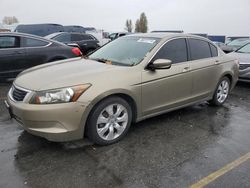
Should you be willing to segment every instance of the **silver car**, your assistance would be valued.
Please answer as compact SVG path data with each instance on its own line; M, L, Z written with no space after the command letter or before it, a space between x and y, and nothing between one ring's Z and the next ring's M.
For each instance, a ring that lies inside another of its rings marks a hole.
M229 54L239 60L240 67L239 68L239 80L241 81L250 82L250 43L247 44L236 51L232 53Z

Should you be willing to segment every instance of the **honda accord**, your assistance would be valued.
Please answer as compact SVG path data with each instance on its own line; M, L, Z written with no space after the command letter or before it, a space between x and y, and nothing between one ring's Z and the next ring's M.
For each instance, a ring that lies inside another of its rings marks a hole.
M197 36L183 34L161 33L150 33L146 34L136 34L125 36L113 41L102 47L87 57L54 62L29 69L19 74L9 92L6 104L12 117L26 130L32 134L40 136L52 141L67 141L80 139L86 136L95 143L101 145L106 145L114 143L122 139L129 130L131 123L136 122L164 113L203 101L208 101L213 105L222 105L237 82L239 65L235 58L228 56L208 39Z

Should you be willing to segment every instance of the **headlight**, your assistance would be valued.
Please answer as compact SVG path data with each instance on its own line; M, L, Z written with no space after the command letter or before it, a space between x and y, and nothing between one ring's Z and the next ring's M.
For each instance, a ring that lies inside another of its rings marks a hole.
M35 93L36 94L32 97L31 104L51 104L60 103L75 102L82 94L84 92L92 85L90 84L83 84L85 85L72 86L72 87L56 89L52 90L43 91Z

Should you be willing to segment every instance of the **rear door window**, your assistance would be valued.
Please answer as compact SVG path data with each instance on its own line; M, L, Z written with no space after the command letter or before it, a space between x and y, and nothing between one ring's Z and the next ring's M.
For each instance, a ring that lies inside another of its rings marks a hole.
M49 44L49 42L44 41L36 39L30 38L24 38L24 42L23 47L41 47L45 46Z
M87 35L82 35L85 41L86 40L95 40L95 38L93 36L89 35L85 34Z
M178 63L188 61L188 57L186 41L183 37L183 39L175 39L168 42L160 49L153 59L153 61L157 60L158 59L168 59L172 61L172 63Z
M85 34L72 34L72 41L76 41L89 40L94 40L94 38L89 35Z
M5 48L16 48L20 47L20 39L19 37L11 36L1 36L0 39L0 49Z
M82 36L83 35L77 34L71 34L71 37L72 41L79 41L84 40Z
M188 39L189 43L191 58L192 60L196 60L205 58L209 58L211 57L211 53L209 43L205 41L197 39Z
M67 34L61 34L53 38L54 40L64 43L71 42L71 35L66 33Z

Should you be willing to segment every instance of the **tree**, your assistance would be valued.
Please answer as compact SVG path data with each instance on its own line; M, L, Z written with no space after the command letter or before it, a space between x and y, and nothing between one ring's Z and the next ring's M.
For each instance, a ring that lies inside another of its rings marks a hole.
M10 25L16 23L18 23L19 22L17 18L14 16L5 16L2 21L3 24Z
M137 19L135 25L135 32L140 32L140 21L141 20Z
M139 20L138 18L135 24L135 32L139 32L146 33L148 30L148 23L147 18L144 12L142 13L141 14Z
M133 28L132 20L131 19L127 19L126 22L125 26L125 30L129 31L127 32L132 32Z

